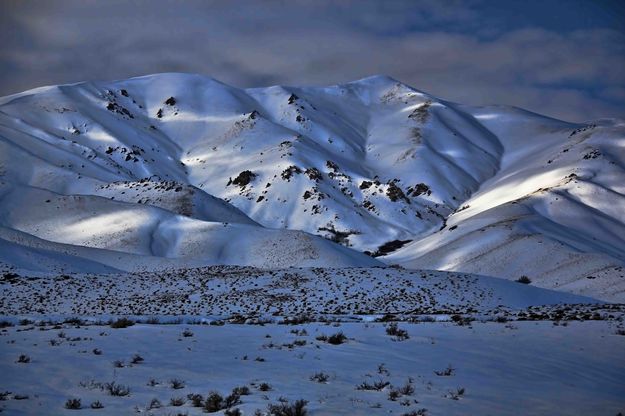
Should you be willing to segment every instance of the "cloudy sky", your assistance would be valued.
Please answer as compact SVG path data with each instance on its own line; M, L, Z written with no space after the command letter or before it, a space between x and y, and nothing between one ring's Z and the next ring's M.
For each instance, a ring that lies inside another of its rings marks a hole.
M625 117L625 0L539 0L333 1L177 1L157 0L131 1L101 0L54 1L0 0L0 96L43 85L93 80L117 79L168 71L202 73L236 86L245 87L277 84L320 85L340 83L375 74L385 74L439 97L469 104L510 104L571 121L581 121L602 117Z

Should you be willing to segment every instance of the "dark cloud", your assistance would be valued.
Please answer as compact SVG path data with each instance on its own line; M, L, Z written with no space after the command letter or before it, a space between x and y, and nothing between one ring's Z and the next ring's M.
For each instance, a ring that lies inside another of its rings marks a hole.
M166 71L204 73L231 84L244 87L274 84L330 84L347 81L378 73L385 73L415 87L446 99L472 104L511 104L564 119L579 121L598 117L625 116L625 32L613 16L624 12L618 2L596 1L592 8L574 0L560 3L554 1L528 2L526 8L519 10L515 20L500 2L402 1L305 2L199 1L54 1L40 2L3 0L0 4L0 96L42 85L94 79L115 79ZM557 19L546 21L543 16L564 9L565 23ZM578 25L570 21L577 16L571 9L578 6L580 10Z

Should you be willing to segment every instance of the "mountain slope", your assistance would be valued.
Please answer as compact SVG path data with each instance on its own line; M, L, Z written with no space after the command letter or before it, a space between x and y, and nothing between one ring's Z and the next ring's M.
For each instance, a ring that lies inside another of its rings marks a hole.
M385 261L399 263L409 267L421 267L489 274L514 279L526 274L538 286L622 301L625 297L625 186L623 170L625 125L621 122L605 120L571 130L568 124L535 116L522 111L497 108L472 109L473 115L498 136L505 149L499 172L483 184L478 191L462 204L464 208L447 217L447 227L425 238L410 244L386 257Z
M623 124L615 120L581 125L566 123L508 107L475 108L442 101L382 75L331 87L280 87L237 89L201 75L161 74L114 82L97 82L42 88L0 99L1 226L51 242L157 259L186 258L194 265L244 262L234 255L221 258L226 241L254 266L263 260L248 253L268 246L265 235L278 235L284 250L295 250L289 265L314 265L296 241L306 239L323 248L316 264L325 265L324 256L335 253L334 266L377 264L357 251L369 251L384 261L412 267L465 271L514 279L527 274L536 285L610 299L625 299L623 268L625 261L623 179ZM355 250L351 251L302 233L289 233L280 229L299 230L331 239ZM101 231L92 239L88 234L96 228ZM28 207L17 213L16 206Z

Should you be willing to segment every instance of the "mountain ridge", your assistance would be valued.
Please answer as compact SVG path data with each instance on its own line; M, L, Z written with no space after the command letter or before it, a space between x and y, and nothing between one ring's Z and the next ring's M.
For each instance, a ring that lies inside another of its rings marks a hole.
M166 73L110 82L89 82L39 88L0 98L0 137L2 178L1 197L14 185L51 191L62 195L95 196L146 208L151 206L165 211L149 215L176 215L198 221L239 222L260 229L289 229L319 235L351 248L345 266L370 261L354 251L381 254L380 260L410 267L468 272L514 279L528 274L536 285L591 296L625 298L622 267L625 262L625 241L618 236L625 220L619 212L625 191L615 178L623 178L623 121L603 120L584 124L568 123L507 106L472 107L441 100L383 75L327 87L274 87L238 89L201 75ZM40 223L9 212L17 202L0 200L2 226L43 236ZM176 219L171 241L164 239L162 253L184 259L175 241L205 245L188 237L199 224ZM136 243L113 240L118 251L147 255ZM72 236L56 234L49 241L72 244ZM586 226L574 218L589 218L597 227ZM529 256L524 262L514 261L514 252ZM29 201L36 213L45 202ZM548 256L539 262L531 260L544 251ZM104 203L94 211L115 209ZM396 249L390 255L380 247ZM579 262L593 267L572 267Z

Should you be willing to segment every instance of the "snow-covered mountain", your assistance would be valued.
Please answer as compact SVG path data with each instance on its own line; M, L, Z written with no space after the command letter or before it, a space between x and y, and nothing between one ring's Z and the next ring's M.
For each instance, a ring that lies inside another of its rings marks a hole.
M362 266L383 264L361 253L365 251L383 261L411 267L471 272L514 279L526 274L537 285L607 299L625 299L625 123L614 119L574 125L509 107L467 107L440 100L382 75L331 87L279 87L238 89L200 75L161 74L114 82L95 82L40 88L0 99L0 261L26 268L41 270L70 267L79 271L130 270L214 264L235 264L265 267L310 266Z

